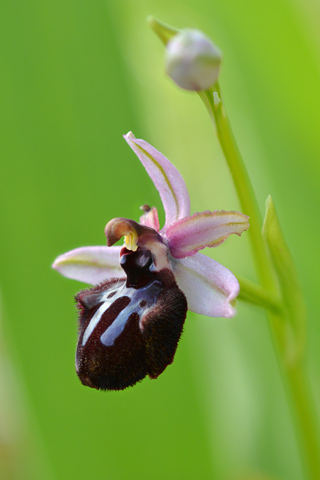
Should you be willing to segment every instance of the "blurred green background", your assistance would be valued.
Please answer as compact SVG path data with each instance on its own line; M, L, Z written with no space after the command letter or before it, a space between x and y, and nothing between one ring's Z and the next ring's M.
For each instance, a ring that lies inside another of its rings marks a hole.
M0 217L1 225L0 284L1 294L0 391L0 479L15 479L188 479L246 480L266 478L300 480L304 479L288 407L263 310L238 302L238 315L232 319L212 319L189 314L175 361L157 381L147 380L123 392L102 393L82 386L73 372L77 330L73 296L83 285L60 276L49 267L57 255L79 246L105 244L103 229L108 220L117 216L139 219L139 206L146 203L161 208L157 190L121 136L131 130L163 152L179 168L189 188L193 212L208 209L240 209L233 186L208 116L196 94L179 91L163 73L163 47L144 21L149 13L176 27L197 27L212 37L224 53L221 83L228 112L255 188L262 213L267 195L271 192L286 236L297 265L308 306L308 368L317 405L320 399L319 253L320 108L319 5L315 0L270 0L266 2L239 0L161 0L90 0L3 0L0 4L0 156L1 162ZM255 280L247 235L230 239L219 248L207 253L237 273Z

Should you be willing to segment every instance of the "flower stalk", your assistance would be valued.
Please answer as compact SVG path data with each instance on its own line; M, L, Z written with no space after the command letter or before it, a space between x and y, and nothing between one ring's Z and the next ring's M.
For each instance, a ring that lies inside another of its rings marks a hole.
M250 228L248 232L250 237L253 256L258 277L263 287L258 286L245 279L238 278L240 285L240 293L239 298L267 309L270 329L283 376L289 403L293 416L293 420L297 434L298 444L302 452L302 458L308 477L312 480L320 479L320 441L317 415L303 361L305 329L305 309L293 262L284 240L271 198L267 198L266 213L262 236L261 229L261 218L256 199L249 176L232 132L223 103L219 84L217 82L212 88L206 91L198 92L205 105L216 128L217 135L231 173L243 212L250 217Z
M222 98L220 87L217 82L212 89L199 92L199 96L203 101L209 113L215 124L218 138L230 170L243 212L250 216L250 228L248 232L250 238L257 274L260 281L263 285L274 293L277 291L274 285L274 276L270 264L267 252L265 247L261 240L261 228L262 222L256 199L254 193L246 168L232 132L229 121L227 117Z
M254 191L242 157L232 132L222 99L219 83L217 82L211 87L197 92L205 105L214 124L219 141L231 173L243 213L250 217L249 236L258 279L262 286L257 285L245 279L237 277L240 284L240 293L238 298L267 309L270 329L275 346L278 360L283 376L287 394L307 475L310 480L318 480L320 476L320 441L318 419L304 365L305 334L306 312L295 267L284 239L271 197L267 198L265 219L261 233L262 222ZM175 29L150 18L148 22L165 46L171 38L179 32Z
M273 294L263 287L241 276L237 276L240 286L240 292L238 298L239 299L263 308L274 314L281 314L284 308L280 298Z

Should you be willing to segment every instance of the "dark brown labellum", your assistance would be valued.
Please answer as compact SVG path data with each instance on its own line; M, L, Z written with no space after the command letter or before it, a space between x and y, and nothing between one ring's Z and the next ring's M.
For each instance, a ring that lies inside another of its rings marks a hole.
M187 311L186 298L176 284L172 271L166 268L155 272L151 252L145 249L139 248L136 252L125 251L121 259L121 264L127 277L104 282L90 289L80 292L76 297L79 314L79 335L76 356L76 371L82 383L93 388L105 390L121 390L141 380L147 375L151 378L157 378L173 360L182 331Z

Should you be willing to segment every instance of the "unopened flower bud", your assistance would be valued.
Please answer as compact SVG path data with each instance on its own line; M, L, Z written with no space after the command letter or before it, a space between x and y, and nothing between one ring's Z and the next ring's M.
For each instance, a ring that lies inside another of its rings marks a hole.
M201 32L197 30L183 30L171 38L166 46L166 72L174 81L180 87L189 90L205 90L210 88L218 79L221 61L221 54L217 47Z

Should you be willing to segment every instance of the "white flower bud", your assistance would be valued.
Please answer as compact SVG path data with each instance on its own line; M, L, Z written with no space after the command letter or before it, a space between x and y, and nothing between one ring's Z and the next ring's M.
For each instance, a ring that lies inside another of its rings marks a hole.
M174 81L180 87L189 90L205 90L210 88L218 79L221 61L221 54L217 47L200 31L196 30L183 30L171 38L166 46L166 72Z

